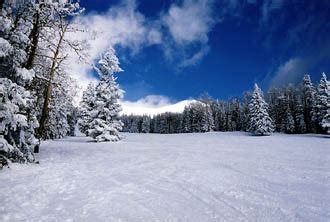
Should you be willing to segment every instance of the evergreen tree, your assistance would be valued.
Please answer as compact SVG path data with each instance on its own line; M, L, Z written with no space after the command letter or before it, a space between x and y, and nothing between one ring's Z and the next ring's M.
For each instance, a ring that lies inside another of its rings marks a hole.
M92 119L90 115L90 112L94 109L95 97L95 87L91 82L83 93L83 96L81 102L80 101L79 116L78 125L80 132L84 133L87 137L88 135L88 130L92 121Z
M249 101L251 100L251 96L249 92L245 92L247 93L244 93L243 102L241 109L241 130L246 131L248 131L249 127Z
M316 92L309 75L305 75L303 81L303 99L304 115L304 119L306 126L306 131L309 132L315 132L315 123L313 120L315 119L314 114L315 116L315 98Z
M250 126L250 132L255 133L253 134L262 136L265 135L270 135L273 131L274 126L273 128L272 120L269 116L268 111L268 105L264 100L262 92L260 88L259 88L257 84L255 84L254 89L251 100L249 104Z
M186 108L185 106L182 116L183 114L182 121L182 127L181 132L186 133L192 132L191 131L191 126L190 111L187 106Z
M78 107L72 107L72 109L70 109L68 115L67 114L67 119L69 127L69 132L68 130L67 136L76 136L76 126L78 122Z
M123 70L119 66L119 62L117 57L115 55L114 49L110 48L103 56L99 62L99 66L94 68L100 76L100 80L96 87L95 92L95 100L94 109L90 113L91 118L93 119L88 130L88 135L94 138L97 142L106 141L116 141L120 140L119 132L122 128L122 123L119 119L119 112L121 111L121 107L118 101L121 97L122 99L123 91L119 87L113 74L115 72L119 72Z
M315 114L314 119L317 125L317 132L322 133L323 131L322 127L322 123L323 119L327 113L327 108L328 110L327 103L329 102L327 102L329 95L328 83L326 74L324 73L322 73L321 79L319 85L317 89L316 98Z
M139 118L137 117L135 117L131 119L129 131L127 132L134 133L139 133L139 125L138 127L139 123Z
M150 126L151 118L149 116L145 115L144 115L142 119L141 130L142 133L150 133Z
M190 121L188 125L189 125L189 132L208 132L210 128L208 115L209 113L205 107L206 107L204 103L200 102L195 102L193 103L192 103L186 107L188 115L190 116L188 118Z
M206 92L204 92L200 97L199 101L204 104L205 104L205 117L203 118L206 118L205 125L204 127L206 131L213 131L215 128L213 113L211 107L212 100L213 100L211 96Z
M237 99L232 99L228 102L227 107L227 125L228 131L237 131L241 130L241 126L240 105L240 101Z
M207 124L206 129L207 127L206 131L208 131L206 132L213 131L215 128L213 113L211 108L211 104L210 103L206 103L205 106L206 123Z
M293 117L291 113L290 107L288 105L286 112L286 114L287 112L284 126L284 131L285 133L289 133L290 134L295 132L295 126Z
M323 126L326 130L327 128L327 133L330 134L330 81L327 81L327 95L328 93L327 100L327 112L324 117L322 121L322 128Z
M32 19L29 13L29 9L32 3L24 2L15 12L11 12L11 5L5 5L0 10L0 102L0 138L2 145L0 145L0 154L5 158L13 161L28 162L34 161L33 151L38 142L35 137L34 129L39 126L36 118L31 111L33 104L33 98L28 88L35 74L33 70L24 68L24 64L27 59L27 54L26 49L29 45L29 34L31 31L31 23ZM25 13L18 15L18 10Z
M225 103L226 102L217 100L213 103L212 107L214 119L215 130L218 131L225 131L226 114L225 113Z
M302 104L298 104L295 111L295 132L300 133L305 133L306 131L306 126L304 118L303 106Z
M123 124L123 126L121 131L124 132L129 132L129 129L130 125L129 127L130 120L129 116L125 115L122 115L120 118Z

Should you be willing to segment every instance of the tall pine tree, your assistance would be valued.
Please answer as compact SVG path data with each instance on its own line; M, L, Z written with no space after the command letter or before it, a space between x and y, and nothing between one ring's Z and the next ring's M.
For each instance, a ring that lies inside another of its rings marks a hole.
M315 98L316 92L309 75L305 75L303 79L303 100L304 114L304 118L306 126L306 131L310 133L313 132L315 132L315 106Z
M26 69L24 66L28 55L26 50L30 44L29 37L31 30L32 17L30 15L29 10L32 6L32 3L24 2L15 10L11 8L9 4L0 9L0 142L0 155L4 158L14 161L24 162L28 161L30 162L34 161L33 150L38 143L36 139L34 129L39 126L36 117L32 114L31 110L33 106L33 99L28 88L35 73L33 69ZM18 15L18 11L23 13Z
M115 54L114 48L110 48L110 49L106 51L102 58L98 63L98 67L94 67L100 77L100 80L96 87L95 92L95 100L94 109L90 111L90 115L93 120L90 124L88 131L88 135L94 138L97 142L106 141L116 141L120 140L119 132L122 128L122 123L119 119L119 113L121 110L121 106L117 101L122 98L123 92L119 87L113 74L122 70L119 66L119 61Z
M327 133L330 134L330 81L327 81L327 112L324 117L322 121L322 128L323 126L326 130L327 128Z
M323 132L322 123L323 119L327 113L328 106L327 108L327 106L329 94L328 84L327 77L325 73L322 73L322 74L319 85L318 86L316 96L316 100L315 111L314 120L316 123L316 129L318 133L322 133Z
M251 132L256 135L264 136L265 135L269 135L273 132L274 128L272 123L272 119L270 117L268 113L268 105L265 101L263 97L263 94L261 90L258 86L259 85L255 84L254 89L251 100L249 104L250 127L250 132Z
M92 121L90 114L91 111L93 110L95 102L95 87L91 82L83 93L83 95L82 99L80 103L79 112L79 116L78 125L80 132L84 133L87 137L88 136L88 132L89 126Z

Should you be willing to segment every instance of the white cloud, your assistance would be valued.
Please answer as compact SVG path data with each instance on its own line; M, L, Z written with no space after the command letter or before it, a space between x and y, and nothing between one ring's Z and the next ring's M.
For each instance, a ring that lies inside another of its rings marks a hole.
M132 49L134 51L140 50L142 46L161 42L161 36L160 32L149 25L145 17L139 12L137 10L135 1L125 1L121 4L111 8L104 14L90 14L83 16L81 20L85 27L87 27L89 31L93 31L96 35L94 41L92 42L93 46L92 48L97 52L102 51L105 44L118 45Z
M127 48L131 49L132 53L137 53L139 50L147 45L160 44L162 40L162 35L155 27L151 26L143 15L137 11L135 1L131 1L127 0L116 6L112 7L104 14L98 14L92 13L81 16L77 22L82 25L86 32L75 33L69 37L75 40L84 40L87 42L85 49L88 56L86 64L77 62L77 60L74 56L69 63L70 65L68 68L73 77L78 80L79 85L86 87L90 81L95 81L94 77L89 75L91 68L90 64L96 61L102 53L110 46L114 46L118 45Z
M156 29L151 29L148 34L148 42L151 44L161 44L162 42L162 34Z
M206 47L203 47L191 57L186 59L181 62L180 67L185 67L194 65L199 61L206 55L207 55L209 51L209 47L208 46L204 46Z
M267 25L268 20L269 18L269 14L274 10L276 10L282 8L284 1L282 0L265 0L262 5L261 10L261 14L262 14L261 18L261 22L266 24Z
M299 58L291 58L286 62L278 67L278 68L272 80L271 81L271 85L275 86L279 86L290 83L294 84L301 80L302 76L307 72L310 65L310 62L306 60Z
M202 59L207 53L209 49L208 44L208 35L216 21L213 17L212 12L213 1L209 0L184 0L182 5L173 4L170 8L168 12L162 16L161 20L165 26L168 30L176 45L182 47L184 52L182 56L183 60L180 65L182 67L194 65ZM188 47L193 44L200 44L200 49L196 51L192 54L187 56L185 52L185 47ZM177 51L168 47L174 47L166 45L165 48L165 54L169 57L171 57L173 53L177 53Z
M197 1L189 0L185 0L181 6L174 4L170 8L168 14L163 17L163 21L168 28L175 41L180 44L189 44L196 41L205 43L209 40L207 34L211 29L214 22L212 18L211 9L211 2L201 0Z
M170 99L168 97L160 95L150 95L136 101L121 101L122 109L123 109L121 113L122 114L131 115L129 114L140 115L145 115L143 114L152 115L156 115L162 113L168 112L179 113L183 112L185 106L189 104L195 100L184 100L176 103L172 103Z
M98 60L100 55L110 46L120 46L130 50L133 55L137 53L142 49L151 45L161 45L165 56L172 57L173 61L177 61L177 66L181 68L197 64L209 51L208 40L208 34L215 23L212 17L212 0L184 0L183 5L172 4L168 12L160 12L159 17L152 20L148 19L137 10L136 0L122 0L119 4L112 7L106 12L101 14L91 13L81 16L76 22L82 25L86 31L72 34L69 37L74 40L84 40L86 43L84 47L88 56L86 63L81 63L73 56L69 62L68 71L78 82L78 84L84 88L92 81L96 81L94 76L91 76L91 64ZM191 47L196 48L193 52ZM120 55L121 58L127 55Z

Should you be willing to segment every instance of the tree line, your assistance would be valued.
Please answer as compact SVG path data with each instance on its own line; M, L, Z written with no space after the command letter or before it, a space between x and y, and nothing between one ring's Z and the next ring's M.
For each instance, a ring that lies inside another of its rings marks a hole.
M192 103L185 107L183 113L165 113L152 116L122 115L121 119L124 125L123 132L140 133L187 133L217 131L248 131L263 135L267 135L272 132L293 133L326 133L329 128L330 104L329 82L324 72L317 87L313 84L309 75L305 75L301 84L297 86L291 85L280 88L270 88L265 95L256 84L253 92L247 92L240 98L234 98L227 101L213 99L206 94L202 95L197 102Z

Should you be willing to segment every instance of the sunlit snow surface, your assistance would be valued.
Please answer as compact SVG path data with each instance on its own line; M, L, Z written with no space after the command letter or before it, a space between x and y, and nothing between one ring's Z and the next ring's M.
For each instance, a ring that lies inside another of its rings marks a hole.
M12 165L11 169L0 170L0 221L203 221L330 221L330 138L314 135L282 135L278 134L268 137L256 137L241 133L209 133L203 134L162 135L148 134L124 134L125 138L119 143L94 143L85 137L73 137L63 140L43 142L39 157L40 165Z

